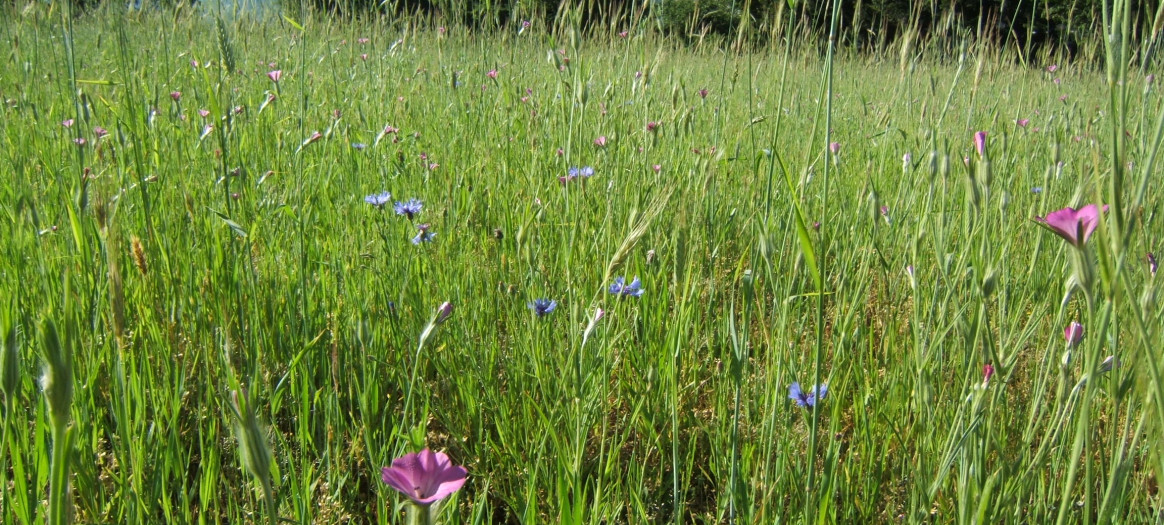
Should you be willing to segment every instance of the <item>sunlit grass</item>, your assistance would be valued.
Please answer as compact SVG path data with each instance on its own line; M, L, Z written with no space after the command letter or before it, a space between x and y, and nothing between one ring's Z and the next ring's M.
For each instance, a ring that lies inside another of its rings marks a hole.
M883 63L842 53L833 63L830 94L820 51L806 46L731 54L708 45L685 51L646 29L599 37L550 36L541 26L489 35L386 22L223 21L188 13L104 14L77 18L70 34L47 6L4 17L0 34L9 50L0 77L1 318L20 375L6 392L0 487L4 523L43 522L56 432L40 379L54 322L74 380L68 457L74 522L252 523L272 518L263 481L269 478L277 518L300 523L403 523L406 501L380 481L380 468L425 446L468 468L469 479L440 514L447 523L529 523L1048 522L1065 507L1069 521L1147 522L1159 516L1160 417L1152 368L1164 322L1145 253L1160 250L1156 176L1146 178L1144 207L1129 210L1126 243L1101 228L1087 245L1098 268L1092 293L1065 295L1075 249L1032 221L1060 208L1107 201L1112 118L1103 74L1085 63L1051 60L1022 69L994 51L968 45L962 57ZM1160 97L1144 77L1129 76L1137 96L1126 119L1129 204L1153 151ZM812 409L788 398L791 383L808 388L818 380L829 387ZM1066 366L1064 327L1080 322L1087 333ZM610 293L614 279L638 276L642 295ZM818 322L815 268L823 268L823 325ZM421 200L420 211L396 213L394 201ZM529 306L540 298L558 302L544 315ZM70 73L64 39L74 42L75 79ZM1099 376L1099 359L1110 355L1120 364ZM986 154L975 149L976 131L986 131ZM1069 467L1081 470L1063 501Z

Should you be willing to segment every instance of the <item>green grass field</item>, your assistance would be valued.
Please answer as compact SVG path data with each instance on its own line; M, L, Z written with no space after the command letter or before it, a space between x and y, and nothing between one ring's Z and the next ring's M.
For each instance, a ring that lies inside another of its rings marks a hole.
M7 339L0 366L5 405L0 452L0 520L4 523L404 523L408 501L379 479L393 458L429 447L469 470L467 484L437 508L442 523L1151 523L1163 516L1158 480L1164 468L1163 312L1147 254L1162 249L1159 168L1161 96L1139 69L1110 68L1048 56L1027 65L984 45L945 58L897 43L877 59L805 45L736 52L709 40L683 49L646 28L587 35L535 25L482 34L433 22L225 21L193 13L104 13L69 19L44 3L3 11L0 83L0 324ZM1065 207L1109 204L1090 240L1075 247L1033 220ZM827 384L827 394L804 407L788 396L792 385ZM641 296L610 293L619 277L641 279ZM396 214L394 202L416 198L424 204L415 214ZM557 308L543 316L529 308L536 299L555 300ZM1077 346L1064 337L1072 321L1085 329ZM365 200L390 191L383 207Z

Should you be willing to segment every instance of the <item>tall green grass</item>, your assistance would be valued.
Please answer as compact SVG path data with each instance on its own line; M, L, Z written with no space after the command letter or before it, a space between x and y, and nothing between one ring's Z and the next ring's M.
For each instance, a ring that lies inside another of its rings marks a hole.
M570 29L569 20L478 34L434 20L330 22L322 18L258 20L211 12L103 13L76 18L36 5L5 13L0 166L0 318L5 338L0 513L6 524L58 519L80 523L403 522L405 501L379 481L379 469L401 454L428 446L467 466L470 481L440 512L447 523L1016 522L1145 523L1160 519L1162 389L1158 359L1164 318L1144 254L1160 250L1155 157L1161 137L1161 100L1150 80L1127 68L1128 48L1109 48L1107 76L1084 63L1051 61L1017 68L1002 51L966 42L952 61L905 40L884 60L798 45L731 53L711 43L684 50L644 27L591 36ZM1087 290L1070 287L1072 249L1031 218L1093 201L1112 205L1086 249L1098 277ZM363 199L381 191L425 201L416 223L429 223L434 241L414 246L415 224ZM828 395L811 409L787 399L792 384L828 383ZM640 299L607 292L615 276L637 277L646 291ZM74 392L63 424L50 387L68 377ZM1073 320L1085 325L1086 341L1068 354L1062 331ZM558 310L539 318L526 305L538 297L558 300ZM573 166L593 166L595 176L560 182ZM988 132L987 156L979 158L971 137ZM433 312L445 300L456 310L439 325ZM1100 366L1110 354L1120 363L1105 374Z

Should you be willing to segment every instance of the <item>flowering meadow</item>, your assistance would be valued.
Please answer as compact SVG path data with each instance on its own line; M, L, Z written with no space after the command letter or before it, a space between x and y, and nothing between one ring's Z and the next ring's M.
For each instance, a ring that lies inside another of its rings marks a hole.
M398 20L227 16L196 10L100 11L72 17L45 2L0 9L0 240L0 523L569 523L1151 523L1164 519L1159 483L1164 467L1164 320L1155 254L1164 249L1159 160L1164 114L1155 80L1116 38L1097 38L1072 57L1045 52L1029 62L972 38L951 49L906 38L874 54L829 49L826 40L788 38L754 49L706 38L679 45L643 22L581 29L566 19L527 21L483 33L424 17Z

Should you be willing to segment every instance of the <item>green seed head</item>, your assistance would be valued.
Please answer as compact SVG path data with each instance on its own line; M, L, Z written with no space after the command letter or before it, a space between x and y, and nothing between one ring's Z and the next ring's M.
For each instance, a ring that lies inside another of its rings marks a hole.
M73 381L71 367L71 356L66 345L62 344L55 326L51 319L45 319L42 328L42 349L46 363L45 369L41 381L43 389L54 425L62 426L68 423L73 395Z

